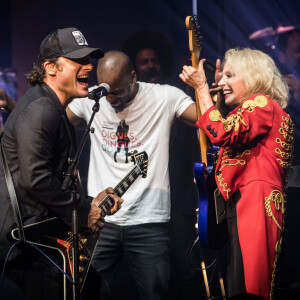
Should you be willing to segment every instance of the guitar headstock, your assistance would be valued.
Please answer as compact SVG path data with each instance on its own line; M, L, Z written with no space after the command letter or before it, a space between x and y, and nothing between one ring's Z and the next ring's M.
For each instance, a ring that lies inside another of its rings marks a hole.
M200 28L198 24L198 21L197 16L187 16L185 21L187 29L189 30L189 48L191 52L195 54L199 61L200 54L202 47L202 36L199 30Z
M148 156L146 152L144 151L139 153L135 150L129 154L131 156L131 160L140 170L142 174L142 177L145 178L147 177L148 163Z

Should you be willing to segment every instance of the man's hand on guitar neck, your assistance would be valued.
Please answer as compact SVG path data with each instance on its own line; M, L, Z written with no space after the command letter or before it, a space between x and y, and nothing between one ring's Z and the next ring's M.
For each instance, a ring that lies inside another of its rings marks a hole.
M102 210L98 207L102 200L108 195L114 202L114 204L110 211L110 215L116 213L121 207L122 202L123 204L123 199L115 195L114 194L113 188L110 187L105 190L101 192L95 197L91 203L91 208L88 217L88 227L94 231L97 231L103 228L104 224L104 217L102 217L101 212Z

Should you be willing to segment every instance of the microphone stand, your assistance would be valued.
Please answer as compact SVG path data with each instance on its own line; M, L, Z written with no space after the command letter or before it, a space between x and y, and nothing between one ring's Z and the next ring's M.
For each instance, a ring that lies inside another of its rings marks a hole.
M103 94L102 92L100 95L95 94L90 98L96 101L92 109L93 111L89 123L88 123L81 140L74 158L73 159L69 158L68 163L68 169L64 181L62 185L62 189L66 190L71 187L72 193L73 204L72 217L72 223L73 245L73 299L76 300L80 300L80 292L79 269L79 258L78 251L79 241L78 220L77 205L76 196L77 192L74 173L75 170L78 165L79 161L82 151L87 139L89 132L95 132L91 125L95 115L99 110L100 105L99 101Z

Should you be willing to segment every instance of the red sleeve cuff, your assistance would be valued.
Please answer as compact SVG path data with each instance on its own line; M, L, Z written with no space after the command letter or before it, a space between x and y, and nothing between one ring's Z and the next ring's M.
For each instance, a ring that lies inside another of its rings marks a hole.
M214 105L210 107L198 120L195 124L195 126L196 126L201 129L204 130L206 126L207 122L209 119L209 114L212 110L216 110L215 106Z

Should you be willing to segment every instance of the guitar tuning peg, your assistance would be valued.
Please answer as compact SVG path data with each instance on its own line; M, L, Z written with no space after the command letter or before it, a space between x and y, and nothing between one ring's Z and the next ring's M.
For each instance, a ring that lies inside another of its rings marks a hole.
M132 156L137 154L139 152L136 150L132 151L129 153L129 156Z

